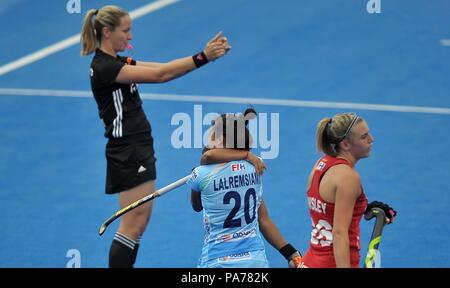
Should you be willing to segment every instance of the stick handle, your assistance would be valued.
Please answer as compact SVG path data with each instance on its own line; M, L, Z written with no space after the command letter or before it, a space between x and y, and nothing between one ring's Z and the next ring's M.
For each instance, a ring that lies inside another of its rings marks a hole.
M119 210L115 214L111 216L105 221L102 224L98 232L100 236L105 232L107 227L115 220L124 214L140 206L145 203L150 201L180 186L185 184L189 179L192 175L188 175L164 187L159 189L153 193L142 198Z
M185 184L189 179L191 176L192 175L188 175L184 177L154 192L155 195L155 193L159 194L154 198L161 196L166 193L180 186Z

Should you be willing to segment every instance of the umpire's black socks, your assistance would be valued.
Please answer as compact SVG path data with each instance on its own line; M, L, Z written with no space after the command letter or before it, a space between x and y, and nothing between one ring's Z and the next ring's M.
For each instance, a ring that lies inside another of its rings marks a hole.
M137 252L139 245L137 242L122 234L118 232L115 235L111 245L109 256L109 268L133 268L136 258Z
M135 246L134 247L132 260L133 266L136 260L139 247L141 238L140 236L135 242Z

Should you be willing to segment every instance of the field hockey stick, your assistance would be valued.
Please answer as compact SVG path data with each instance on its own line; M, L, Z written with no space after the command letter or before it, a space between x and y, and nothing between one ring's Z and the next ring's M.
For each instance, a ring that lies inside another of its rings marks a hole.
M160 189L149 195L142 198L123 208L118 211L113 215L103 222L99 230L99 236L103 235L107 227L115 220L124 214L138 207L143 204L152 200L180 186L185 184L192 175L188 175Z
M369 244L369 248L364 264L364 268L374 268L376 258L378 251L378 247L381 240L381 236L383 231L384 226L386 223L386 215L384 210L375 207L366 212L364 216L366 220L370 220L374 217L376 217L375 223L372 234Z

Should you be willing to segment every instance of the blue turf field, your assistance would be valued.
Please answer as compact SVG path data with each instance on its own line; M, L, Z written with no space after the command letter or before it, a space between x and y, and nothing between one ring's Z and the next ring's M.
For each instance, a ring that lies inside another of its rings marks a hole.
M386 228L380 247L383 267L450 267L450 214L449 155L450 139L450 47L440 40L450 39L450 1L382 0L382 14L367 14L365 0L289 0L277 1L255 0L184 0L148 14L133 22L133 56L139 60L164 61L196 53L217 31L224 30L233 48L229 55L187 76L162 85L140 85L141 93L234 97L376 104L444 108L423 113L361 109L341 109L255 104L258 112L279 113L280 150L277 159L267 160L268 171L264 178L264 195L270 214L288 240L304 252L308 246L310 225L305 194L307 176L318 155L314 146L315 125L322 117L353 110L366 119L375 138L373 156L357 164L368 199L389 202L400 213L395 224ZM93 98L36 96L40 90L89 91L89 57L79 57L79 45L75 45L0 76L0 125L5 128L0 135L0 247L0 267L66 267L68 249L80 250L82 267L106 267L109 247L118 223L113 224L102 238L97 235L99 224L117 209L117 197L104 195L105 166L103 129ZM1 39L0 67L4 65L80 32L84 13L89 9L113 3L132 11L151 2L142 0L124 1L81 1L81 14L67 14L65 1L2 0L0 4L0 26L6 27ZM196 214L190 207L187 187L172 192L157 200L149 227L142 241L136 267L195 267L200 253L203 236L201 214ZM194 117L194 104L202 104L203 114L210 112L241 112L245 106L241 104L210 103L157 100L144 100L144 108L152 124L156 150L159 188L186 175L198 161L201 149L173 149L170 136L176 127L171 125L171 116L181 111ZM271 267L285 267L285 262L276 250L266 246ZM362 221L363 256L367 250L372 224ZM17 89L31 89L33 96L20 96Z

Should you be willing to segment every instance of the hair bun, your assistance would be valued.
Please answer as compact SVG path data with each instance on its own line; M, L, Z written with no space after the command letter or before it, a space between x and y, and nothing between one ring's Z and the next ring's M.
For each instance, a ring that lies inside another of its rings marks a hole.
M244 115L245 122L245 126L248 126L249 120L255 119L257 114L256 110L252 107L250 107L246 109L243 115Z
M246 109L244 113L244 117L248 120L251 120L256 118L257 114L256 110L252 107L250 107Z

